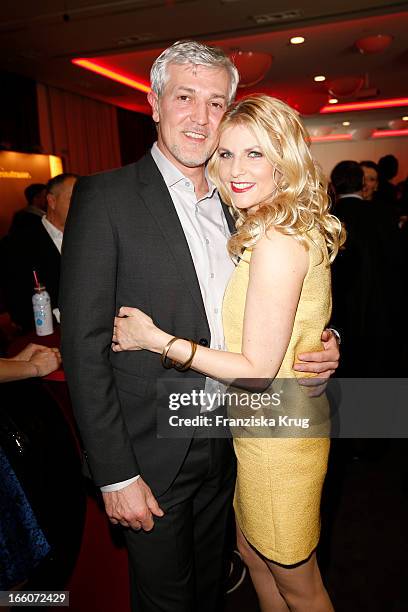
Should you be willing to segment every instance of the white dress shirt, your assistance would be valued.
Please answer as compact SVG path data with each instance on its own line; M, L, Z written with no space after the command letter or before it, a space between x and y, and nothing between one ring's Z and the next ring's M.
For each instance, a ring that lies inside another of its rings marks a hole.
M43 215L41 221L52 240L61 255L62 242L63 238L63 232L57 228L47 219L45 215ZM58 308L54 308L52 311L58 323L60 323L60 312Z
M223 350L225 345L222 321L222 304L226 286L235 267L227 251L227 241L230 236L229 229L216 188L206 175L209 191L201 198L197 199L192 181L184 176L181 171L166 158L155 143L152 148L151 153L168 189L185 235L196 271L211 335L211 348ZM222 395L225 387L213 379L206 378L205 389L206 398L210 394ZM118 490L130 484L140 476L125 481L101 487L102 492ZM207 406L203 405L201 409L205 410Z
M40 219L47 232L51 238L59 252L61 254L62 243L63 237L63 232L57 228L44 216Z
M192 258L198 279L211 335L211 348L224 349L224 336L222 322L222 303L226 286L234 268L234 265L227 251L227 241L230 236L230 232L215 185L206 176L209 190L203 197L197 200L192 181L184 176L161 152L155 142L152 149L151 154L161 173L168 189L184 232Z

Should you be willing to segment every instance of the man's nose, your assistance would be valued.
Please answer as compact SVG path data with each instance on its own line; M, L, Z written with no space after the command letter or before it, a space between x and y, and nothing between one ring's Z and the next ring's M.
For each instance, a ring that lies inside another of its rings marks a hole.
M191 120L195 123L201 125L205 125L208 123L209 115L209 111L206 102L197 100L194 105L191 114Z

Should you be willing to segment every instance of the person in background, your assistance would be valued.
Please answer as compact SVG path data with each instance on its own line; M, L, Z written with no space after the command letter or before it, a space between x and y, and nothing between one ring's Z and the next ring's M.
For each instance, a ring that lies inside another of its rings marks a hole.
M363 198L368 201L375 199L378 187L378 167L376 163L368 160L360 162L360 165L363 170L364 175Z
M397 187L391 181L398 175L399 165L398 159L394 155L390 154L391 155L386 155L380 158L378 162L379 181L378 188L378 199L390 207L392 215L397 223L399 218L398 197Z
M360 166L363 170L364 174L364 184L362 193L364 200L372 203L372 209L371 213L381 220L384 235L388 235L387 241L397 238L396 233L398 226L398 215L392 199L392 202L386 200L386 191L381 192L379 189L379 167L375 162L369 160L360 162Z
M21 588L32 573L50 553L51 547L45 535L38 522L36 515L2 445L0 436L0 590L8 590ZM61 363L60 350L35 344L29 344L18 354L12 358L0 358L0 383L24 380L28 378L43 377L58 369ZM3 412L0 406L0 425L6 423Z
M49 348L45 346L29 343L22 351L12 358L0 358L0 383L45 376L57 369L61 363L61 357L59 349L55 348Z
M404 236L408 230L408 178L404 179L406 180L400 182L397 186L399 195L399 205L400 211L399 228L405 232Z
M401 337L400 328L402 319L401 304L401 281L399 277L398 239L394 239L388 219L363 198L364 176L362 167L356 161L343 161L336 165L331 174L331 181L336 194L336 202L333 213L344 223L347 234L346 243L333 264L333 310L332 323L340 331L343 342L342 349L342 357L338 374L345 377L377 377L398 376L401 372ZM361 346L368 347L370 359L366 361L361 359ZM392 353L393 359L387 358Z
M46 184L35 183L30 185L25 189L24 194L27 201L27 207L16 212L9 229L9 234L23 229L30 228L37 223L45 215L47 206L46 195Z
M47 211L37 224L9 235L3 251L5 262L4 297L6 307L14 323L21 327L24 332L32 330L34 326L34 321L32 307L32 297L34 284L33 277L34 269L41 284L45 285L50 296L52 309L58 308L58 300L61 254L63 234L73 188L78 175L70 174L61 174L51 179L47 184L46 190Z

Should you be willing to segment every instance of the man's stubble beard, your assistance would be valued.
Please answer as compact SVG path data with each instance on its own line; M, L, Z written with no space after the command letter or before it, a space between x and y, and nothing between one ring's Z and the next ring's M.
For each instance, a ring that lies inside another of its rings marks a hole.
M215 146L211 149L202 152L195 155L192 152L188 155L183 153L183 152L177 144L176 144L171 147L171 152L176 160L186 167L193 168L197 167L204 166L211 156L215 150Z

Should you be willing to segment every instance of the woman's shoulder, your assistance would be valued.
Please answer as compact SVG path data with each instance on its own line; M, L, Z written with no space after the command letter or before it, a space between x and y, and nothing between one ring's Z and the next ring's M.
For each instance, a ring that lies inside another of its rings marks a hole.
M303 269L306 273L309 262L308 252L306 246L293 235L283 233L275 228L269 228L266 234L260 238L252 250L251 259L252 266L281 268L286 271Z
M295 233L285 233L277 228L272 227L267 230L264 236L261 237L254 247L254 251L275 254L284 253L289 254L293 253L295 255L303 257L307 254L307 248Z

